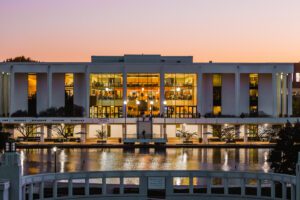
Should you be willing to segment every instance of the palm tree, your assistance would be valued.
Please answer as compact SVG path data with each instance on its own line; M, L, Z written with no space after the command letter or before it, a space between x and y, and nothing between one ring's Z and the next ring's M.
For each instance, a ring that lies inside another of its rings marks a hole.
M195 132L191 132L183 130L178 130L178 133L177 131L176 136L182 139L183 141L183 143L187 143L191 142L191 139L196 136L197 136L197 133Z

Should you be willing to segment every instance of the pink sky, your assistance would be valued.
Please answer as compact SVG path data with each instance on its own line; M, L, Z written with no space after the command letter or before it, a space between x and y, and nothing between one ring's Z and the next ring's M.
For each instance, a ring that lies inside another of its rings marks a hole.
M28 56L41 61L90 61L90 55L154 54L171 55L193 55L195 61L206 62L210 60L221 62L252 62L256 61L261 62L300 62L300 0L150 0L18 0L0 0L0 61L6 58L21 55Z

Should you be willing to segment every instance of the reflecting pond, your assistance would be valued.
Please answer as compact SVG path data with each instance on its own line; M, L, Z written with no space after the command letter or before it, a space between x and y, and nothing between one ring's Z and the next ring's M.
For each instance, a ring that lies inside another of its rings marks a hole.
M219 170L228 171L232 170L251 171L261 171L266 172L270 171L270 167L267 161L270 150L261 148L180 148L154 149L150 148L142 149L102 148L96 148L94 149L60 149L56 152L57 162L56 164L58 172L89 171L120 170L208 170ZM55 158L55 153L50 149L20 149L22 172L24 174L32 174L48 172L54 172Z

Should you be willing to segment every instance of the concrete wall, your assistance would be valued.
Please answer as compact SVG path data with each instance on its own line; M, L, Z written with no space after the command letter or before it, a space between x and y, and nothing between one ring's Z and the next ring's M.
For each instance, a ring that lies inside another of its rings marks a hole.
M176 125L166 125L166 130L167 136L168 138L172 137L176 137Z
M225 115L235 115L235 74L222 74L222 114Z
M270 115L274 114L273 113L273 104L272 85L272 74L259 74L258 77L258 106L259 112L262 111L267 114Z
M53 77L52 84L52 106L57 108L65 106L65 74L63 73L56 73L52 74L52 79Z

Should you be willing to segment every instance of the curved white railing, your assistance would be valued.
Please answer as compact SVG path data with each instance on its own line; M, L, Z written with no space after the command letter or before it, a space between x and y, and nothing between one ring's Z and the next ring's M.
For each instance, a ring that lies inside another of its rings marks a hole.
M231 199L235 198L240 199L246 198L261 199L273 199L277 198L284 199L296 199L296 176L272 173L252 172L243 172L235 171L231 172L211 171L101 171L99 172L84 172L62 173L53 173L23 176L22 179L22 189L23 199L41 199L45 198L54 199L62 198L69 199L75 198L90 199L99 199L103 198L118 199L122 197L122 199L138 199L150 197L161 196L177 199L185 197L201 196L207 199L221 196L224 199Z

